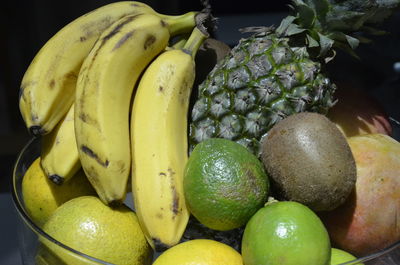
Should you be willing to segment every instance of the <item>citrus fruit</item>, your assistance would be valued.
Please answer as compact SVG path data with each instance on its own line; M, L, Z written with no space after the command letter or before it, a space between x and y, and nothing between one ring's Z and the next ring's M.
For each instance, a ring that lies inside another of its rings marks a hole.
M356 260L356 257L349 253L343 250L336 248L332 248L331 251L331 261L330 265L338 265L347 262L351 261ZM363 263L357 263L353 265L363 265Z
M242 257L238 252L228 245L213 240L205 239L195 239L193 240L187 241L174 246L161 254L155 261L153 265L227 265L243 265Z
M224 231L229 230L243 226L256 211L264 205L269 191L269 182L262 163L253 154L240 144L229 140L216 138L210 138L196 145L192 152L186 165L183 183L185 198L190 211L201 223L210 228L215 230Z
M86 177L86 175L81 170L67 182L66 182L61 185L57 185L47 178L47 177L40 165L40 156L31 164L23 177L22 184L22 196L25 208L31 219L40 227L46 222L49 217L60 205L69 200L76 197L86 195L96 195L95 191Z
M269 202L254 215L246 225L242 242L242 254L245 265L258 265L262 264L275 265L328 265L330 261L331 249L329 237L326 229L321 221L315 213L307 207L297 202L283 201L279 202Z
M151 263L153 252L144 235L139 225L136 214L129 208L123 204L112 208L102 203L98 197L90 196L83 196L73 199L65 203L58 208L44 225L43 230L52 237L67 246L82 253L100 260L120 265L143 265ZM69 265L92 264L97 264L78 258L59 246L47 240L43 239L41 241L48 253L44 252L54 260L60 260L64 263ZM41 257L45 260L46 256L42 253Z

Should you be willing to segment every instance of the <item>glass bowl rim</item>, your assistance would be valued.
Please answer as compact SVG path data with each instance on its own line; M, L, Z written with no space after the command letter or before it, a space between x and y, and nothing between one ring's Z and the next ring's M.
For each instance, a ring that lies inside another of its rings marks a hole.
M31 219L23 206L22 199L18 194L16 190L17 186L16 180L17 170L19 164L23 156L28 149L40 139L33 136L27 143L18 154L13 166L12 175L12 197L13 203L17 212L21 217L26 224L33 230L33 232L43 237L47 240L61 247L67 251L91 261L102 264L109 265L114 265L114 264L95 258L79 251L62 243L51 236L44 231Z
M74 249L60 242L49 235L41 229L38 225L34 223L26 212L19 197L16 190L17 185L16 182L16 174L18 165L22 157L29 148L39 140L39 138L34 137L29 140L18 154L13 166L12 175L12 198L14 206L18 213L22 218L24 222L28 224L35 233L38 234L53 243L71 252L76 255L83 257L89 260L103 264L109 265L113 265L113 264L90 256ZM397 248L400 248L400 240L384 248L379 251L360 257L354 260L339 264L337 265L349 265L369 261L375 258L378 258L388 253ZM393 118L389 116L389 120L396 126L400 127L400 122Z

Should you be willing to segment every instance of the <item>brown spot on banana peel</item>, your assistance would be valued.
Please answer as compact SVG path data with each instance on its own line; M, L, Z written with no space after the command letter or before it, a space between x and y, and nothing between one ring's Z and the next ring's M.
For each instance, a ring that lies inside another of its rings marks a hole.
M122 19L121 20L119 24L114 27L112 31L107 34L107 35L97 41L101 41L101 42L97 48L88 67L88 72L92 67L93 63L95 60L97 56L97 55L102 48L106 42L119 32L124 26L137 18L142 15L144 14L142 13L137 14L131 16L127 16Z
M84 145L81 145L80 147L81 151L90 157L94 159L97 163L106 168L108 167L109 163L109 161L107 159L103 162L99 157L93 150L88 147Z
M90 115L89 115L85 113L80 113L78 117L82 122L89 125L94 127L95 128L100 132L101 132L101 129L96 119L91 118Z
M149 34L146 38L145 42L144 43L144 50L146 50L153 45L156 41L156 37L153 35Z
M130 38L133 36L135 30L133 30L129 32L122 37L116 44L112 50L113 51L117 50L120 47Z
M180 199L178 193L174 184L174 178L175 172L170 168L168 168L168 172L170 177L171 184L170 187L173 199L172 202L171 209L174 215L173 215L172 219L176 219L175 218L179 213L180 209L179 208Z
M171 186L171 190L173 194L172 209L173 214L174 214L172 218L173 220L178 215L180 211L179 206L180 199L176 190L176 188L173 184L173 186Z
M120 23L114 27L114 29L108 34L102 38L102 43L100 46L100 47L104 45L104 43L116 34L127 24L136 19L140 16L143 15L142 13L134 15L125 17L125 19L122 19Z
M167 24L164 20L161 20L161 26L163 27L167 27L168 26L168 22Z
M49 82L49 87L51 91L55 86L55 80L53 79Z
M154 216L158 219L163 219L163 216L161 212L159 212Z

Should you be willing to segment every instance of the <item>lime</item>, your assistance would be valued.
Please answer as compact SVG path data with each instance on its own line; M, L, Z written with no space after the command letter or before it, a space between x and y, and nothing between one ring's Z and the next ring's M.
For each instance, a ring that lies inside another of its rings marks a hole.
M195 239L193 240L187 241L174 246L161 254L152 265L225 265L243 265L242 256L234 249L227 245L214 240L204 239Z
M307 207L297 202L282 201L268 203L253 216L246 225L242 242L242 254L245 265L258 265L262 264L269 265L328 265L330 261L331 249L329 237L328 233L318 216L311 210Z
M356 260L357 258L351 254L343 250L335 248L332 248L331 251L331 261L330 265L338 265L347 262ZM357 263L353 265L363 265L363 263Z
M253 154L240 144L229 140L216 138L210 138L196 145L192 152L186 165L183 183L185 198L191 213L204 225L212 229L222 231L229 230L243 226L257 210L263 206L267 198L269 190L269 182L262 163Z
M82 170L80 171L67 182L66 182L61 185L57 185L48 178L42 169L40 162L40 156L30 166L23 177L22 184L22 195L25 208L32 220L40 227L44 224L51 215L60 205L73 198L85 195L96 195L96 193Z
M58 208L44 225L43 230L52 237L67 246L87 255L113 264L124 265L140 265L151 264L152 256L153 252L144 235L139 225L138 219L135 213L129 208L123 204L112 208L102 203L98 197L90 196L82 196L71 200L65 203ZM48 258L52 260L58 260L65 264L71 265L92 264L98 264L81 258L53 243L42 238L41 241L44 246L41 251L41 260ZM37 256L36 260L40 260Z

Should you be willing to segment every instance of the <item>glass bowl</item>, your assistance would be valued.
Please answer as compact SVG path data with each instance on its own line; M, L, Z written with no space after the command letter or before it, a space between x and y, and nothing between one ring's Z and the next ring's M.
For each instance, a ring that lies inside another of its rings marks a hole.
M62 262L43 245L53 244L62 251L63 255L69 256L68 259L72 261L67 265L88 264L111 264L86 255L67 246L59 242L47 234L32 221L25 210L22 197L22 179L26 171L33 162L40 154L40 143L38 139L31 139L19 154L13 170L13 188L12 192L13 200L18 216L18 239L21 256L24 265L32 265L36 264L41 265L66 264ZM400 264L400 241L380 251L353 261L346 262L340 265L345 265L356 264L361 262L367 265L395 265ZM400 124L391 118L393 129L393 137L400 140ZM155 253L155 258L160 253Z

